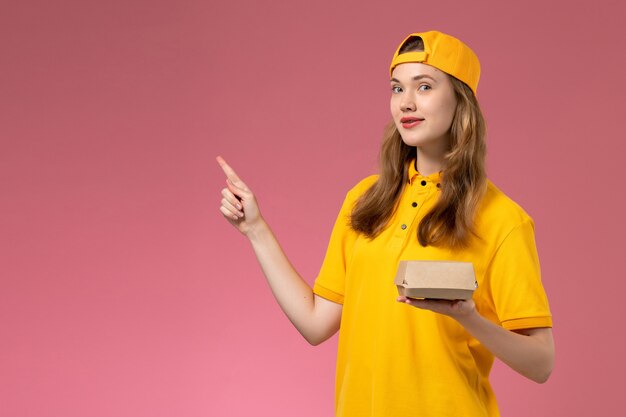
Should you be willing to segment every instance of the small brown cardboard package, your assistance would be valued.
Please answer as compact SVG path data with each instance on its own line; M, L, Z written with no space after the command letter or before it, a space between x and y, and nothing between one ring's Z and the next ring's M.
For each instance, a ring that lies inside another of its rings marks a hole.
M400 295L412 298L421 298L455 300L459 299L466 300L471 298L475 289L477 288L477 284L472 263L451 261L400 261L395 280Z

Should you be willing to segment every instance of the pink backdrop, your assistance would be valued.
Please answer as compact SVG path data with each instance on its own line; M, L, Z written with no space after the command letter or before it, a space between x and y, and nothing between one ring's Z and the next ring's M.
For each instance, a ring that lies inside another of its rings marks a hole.
M545 284L554 314L557 359L552 378L544 385L532 384L498 363L492 378L505 417L617 415L622 408L624 364L623 304L624 168L623 112L625 100L624 7L619 1L471 1L277 1L209 2L197 0L38 1L3 2L0 12L0 228L0 416L332 416L336 339L314 348L301 339L274 302L246 240L229 226L218 211L223 176L213 157L221 153L257 193L263 211L299 272L312 282L320 266L333 222L347 189L375 169L382 127L388 119L387 64L396 45L410 31L437 28L462 38L476 50L484 66L479 95L489 126L489 177L534 216Z

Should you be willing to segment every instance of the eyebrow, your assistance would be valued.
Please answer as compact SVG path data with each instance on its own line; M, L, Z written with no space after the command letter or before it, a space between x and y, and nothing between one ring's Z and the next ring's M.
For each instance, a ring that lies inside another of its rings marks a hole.
M414 81L418 81L425 78L428 78L435 82L438 82L434 78L426 74L422 74L412 77L413 82ZM391 78L390 82L396 82L400 83L400 81L399 80L395 78Z

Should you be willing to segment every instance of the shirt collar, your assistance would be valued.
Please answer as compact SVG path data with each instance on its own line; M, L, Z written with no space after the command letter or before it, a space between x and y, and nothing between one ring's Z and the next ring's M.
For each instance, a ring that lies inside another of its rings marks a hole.
M436 184L440 184L443 178L442 171L437 172L430 175L426 177L422 176L417 170L415 166L416 162L416 159L412 159L410 162L408 172L408 178L409 184L413 184L414 181L422 182L423 180L429 182Z

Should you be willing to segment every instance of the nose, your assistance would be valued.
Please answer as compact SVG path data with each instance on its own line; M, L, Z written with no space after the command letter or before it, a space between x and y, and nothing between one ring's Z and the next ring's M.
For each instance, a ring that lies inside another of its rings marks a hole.
M406 112L411 112L416 110L416 105L415 101L411 98L409 94L404 94L401 99L400 104L401 111Z

